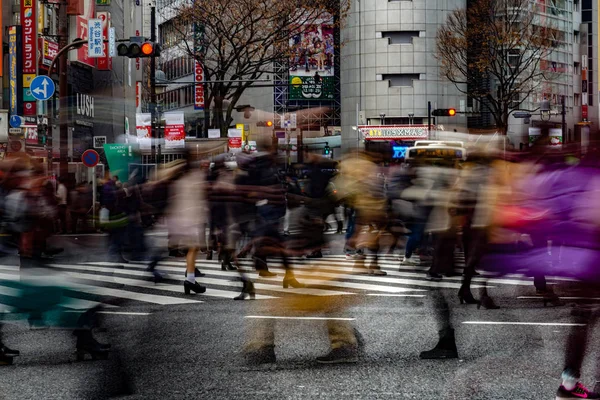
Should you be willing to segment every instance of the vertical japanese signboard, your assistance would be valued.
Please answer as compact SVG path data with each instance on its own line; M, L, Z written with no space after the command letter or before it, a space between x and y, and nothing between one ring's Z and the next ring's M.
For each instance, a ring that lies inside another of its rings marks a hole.
M21 26L10 26L8 31L9 41L9 93L10 115L23 115L22 103L23 88L23 82L21 78L22 74L21 39Z
M176 148L185 148L185 134L184 113L164 113L165 123L165 148L169 149Z
M201 60L202 55L205 51L204 46L204 26L195 22L194 27L194 53L196 57L195 59L194 78L195 85L194 90L195 95L194 106L194 110L204 110L205 106L205 102L204 73L203 64Z
M112 58L109 53L109 43L103 43L103 56L97 59L97 66L98 70L105 71L112 70ZM109 30L110 26L111 16L109 12L98 12L96 17L102 21L102 38L108 40L109 38Z
M27 120L31 120L31 117L36 117L36 100L31 96L30 89L30 84L37 73L37 11L36 13L37 0L21 0L22 52L22 71L21 69L23 84L23 114Z
M102 24L101 19L98 18L94 19L88 19L88 35L89 39L88 46L88 56L91 58L99 58L103 56Z

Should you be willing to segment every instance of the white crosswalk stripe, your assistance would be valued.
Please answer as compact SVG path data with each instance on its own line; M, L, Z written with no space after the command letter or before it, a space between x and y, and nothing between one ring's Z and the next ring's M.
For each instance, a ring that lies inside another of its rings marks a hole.
M205 293L193 296L184 296L182 284L186 261L180 259L168 258L159 263L157 269L165 278L164 283L155 283L143 263L84 262L52 263L48 266L58 272L65 287L69 288L65 301L65 307L76 309L89 308L99 303L116 304L142 303L162 306L186 304L199 304L211 297L231 299L241 292L240 274L236 271L222 271L218 260L197 260L197 267L207 275L196 279L207 288ZM269 269L279 275L272 278L261 278L252 268L252 259L241 259L239 264L254 283L258 299L265 300L292 295L326 296L361 295L400 297L426 297L428 292L437 288L458 289L461 284L462 276L446 277L440 281L427 280L425 274L427 266L401 266L397 256L379 256L378 265L388 274L384 276L365 273L368 269L357 268L354 260L349 260L343 255L331 255L316 259L290 258L296 278L306 286L302 288L282 288L282 281L285 271L281 259L268 259ZM0 312L12 312L12 307L3 304L2 298L14 298L20 296L20 291L2 282L18 280L19 271L17 266L0 265ZM484 282L494 285L532 286L532 280L522 275L514 274L501 278L487 279L483 277L474 277L472 288L477 288ZM459 254L455 260L458 267L464 264L464 258ZM373 259L367 257L363 264L368 267Z

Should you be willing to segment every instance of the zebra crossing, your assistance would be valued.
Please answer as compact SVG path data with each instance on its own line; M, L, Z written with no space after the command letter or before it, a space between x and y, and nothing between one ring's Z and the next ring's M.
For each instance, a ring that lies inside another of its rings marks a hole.
M156 284L143 263L119 263L103 261L91 262L53 262L48 264L58 285L65 286L65 307L76 309L86 309L97 303L115 307L141 304L159 306L188 305L202 303L214 298L231 299L240 293L241 287L240 274L235 271L223 271L218 260L197 260L197 266L206 275L196 279L207 288L205 293L192 296L184 296L182 284L185 267L185 259L168 258L159 263L157 269L166 280ZM239 259L239 265L254 282L257 300L268 300L290 295L333 296L367 295L372 296L425 297L429 291L437 288L458 289L461 284L462 276L445 277L442 281L427 280L425 273L428 266L401 266L397 256L381 256L377 264L388 274L384 276L362 273L365 269L356 268L355 260L349 260L343 255L326 255L319 259L292 258L291 261L296 278L306 287L298 288L283 288L282 281L285 271L281 260L269 258L269 269L278 275L272 278L262 278L252 269L253 261L249 259ZM19 281L19 268L15 265L0 265L0 311L11 312L12 308L3 299L14 300L21 294L7 283ZM512 275L488 280L483 276L473 278L472 288L478 288L484 281L489 285L503 285L532 286L532 279L519 275ZM457 254L456 265L464 267L464 256ZM363 263L368 266L372 261L367 258Z

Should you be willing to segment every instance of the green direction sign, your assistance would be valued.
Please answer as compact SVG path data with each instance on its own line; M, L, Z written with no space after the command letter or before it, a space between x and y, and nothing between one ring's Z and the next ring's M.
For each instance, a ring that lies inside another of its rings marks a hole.
M129 165L132 163L141 163L141 158L135 146L131 144L104 144L103 146L109 169L111 176L118 175L120 182L127 182L129 179Z
M109 6L111 4L111 0L96 0L95 4L101 6Z
M320 77L320 82L317 83L314 76L290 76L290 83L289 100L333 100L335 97L335 77L330 76Z

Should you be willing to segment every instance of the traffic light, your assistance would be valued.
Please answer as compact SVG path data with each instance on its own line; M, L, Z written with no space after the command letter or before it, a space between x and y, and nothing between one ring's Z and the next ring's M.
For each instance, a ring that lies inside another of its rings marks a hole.
M266 126L268 127L272 127L273 126L273 122L269 120L269 121L266 122Z
M330 157L331 155L331 148L327 145L329 144L325 145L324 149L323 150L323 155L327 157Z
M159 44L154 42L147 41L140 43L136 42L132 42L128 44L124 43L119 44L117 48L117 54L120 56L125 56L129 58L143 58L155 56L156 57L160 56L161 52L161 48Z
M45 145L47 141L48 133L48 125L46 124L38 124L37 134L38 136L38 144L43 145Z
M450 109L436 109L432 111L432 115L435 116L441 116L452 117L456 115L456 109L452 108L448 108Z

